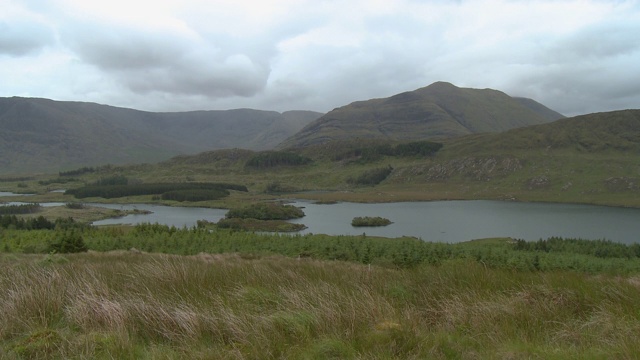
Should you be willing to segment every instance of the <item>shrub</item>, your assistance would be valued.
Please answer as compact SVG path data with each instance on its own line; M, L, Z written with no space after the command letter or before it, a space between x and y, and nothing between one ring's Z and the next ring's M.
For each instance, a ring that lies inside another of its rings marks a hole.
M188 190L176 190L167 192L162 194L161 198L164 200L172 200L181 202L184 201L201 201L216 200L225 197L229 195L229 191L222 189L190 189Z
M77 198L95 197L114 198L128 196L151 195L157 195L175 191L215 190L220 191L233 190L247 192L246 186L234 184L222 183L143 183L141 184L115 185L92 185L66 191L64 194L73 195Z
M283 185L282 183L277 182L273 182L268 184L265 188L265 193L282 193L293 192L297 191L295 187L287 185Z
M380 159L384 156L407 157L412 156L431 156L440 150L443 146L443 144L429 141L416 141L414 142L403 143L392 147L392 146L388 144L368 146L355 148L349 150L333 157L333 161L339 161L348 158L359 158L357 162L362 163L374 162Z
M71 230L71 231L66 230L64 231L58 231L55 236L53 241L49 246L49 252L60 253L73 253L86 252L88 249L80 232L75 231Z
M129 181L128 178L123 175L116 175L108 177L102 178L101 178L94 184L98 186L117 185L127 185Z
M301 209L292 205L285 205L277 203L258 203L240 208L229 210L226 215L227 218L236 218L266 220L286 220L300 218L305 215Z
M84 209L85 207L86 206L82 203L66 203L65 206L66 207L69 209Z
M366 226L386 226L392 223L389 219L384 218L380 217L356 217L352 219L351 225L355 227Z
M84 167L77 169L64 172L59 172L59 176L76 176L81 175L87 173L92 173L96 170L92 167Z
M295 224L280 220L261 220L249 218L250 219L234 218L226 218L218 221L216 225L218 228L225 229L229 229L249 231L276 232L294 232L302 230L306 228L306 226L302 224Z
M7 215L8 214L32 214L38 212L41 208L40 204L36 203L32 203L30 204L11 205L5 206L0 206L0 215L3 214Z
M354 179L352 178L348 179L347 182L354 185L358 185L373 186L378 184L386 179L390 175L393 169L390 165L382 168L377 168L365 171L361 175Z
M305 165L311 162L311 159L295 153L287 152L268 151L266 152L262 152L254 156L247 161L245 165L247 167L252 167L261 169L280 166L294 166Z

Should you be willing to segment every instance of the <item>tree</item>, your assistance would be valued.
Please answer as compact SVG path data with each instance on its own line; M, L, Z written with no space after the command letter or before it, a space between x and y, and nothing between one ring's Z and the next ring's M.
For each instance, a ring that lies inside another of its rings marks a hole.
M49 252L62 253L73 253L86 252L88 249L81 234L77 231L72 230L70 231L59 231L57 232L53 242L49 245Z

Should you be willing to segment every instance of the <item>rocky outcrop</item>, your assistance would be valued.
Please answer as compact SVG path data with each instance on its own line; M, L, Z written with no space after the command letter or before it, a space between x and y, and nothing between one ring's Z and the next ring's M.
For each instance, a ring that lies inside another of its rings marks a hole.
M635 191L640 190L640 179L635 178L621 177L611 177L604 180L604 184L606 188L610 191L614 192Z
M443 181L458 176L478 181L488 181L496 177L502 177L520 169L523 167L521 160L515 157L466 157L432 165L426 172L427 181Z

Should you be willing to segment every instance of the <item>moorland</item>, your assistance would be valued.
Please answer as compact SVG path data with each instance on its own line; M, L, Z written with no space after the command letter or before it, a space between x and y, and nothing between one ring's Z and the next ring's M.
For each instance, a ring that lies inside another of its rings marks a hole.
M442 84L388 98L355 103L325 114L270 150L222 149L177 156L154 163L112 164L73 164L56 172L7 174L0 177L0 191L16 192L2 201L59 202L67 205L49 208L33 205L13 208L0 218L1 305L0 318L0 358L221 358L370 359L447 358L633 358L638 356L640 245L626 245L595 239L542 239L536 243L507 238L444 244L409 238L390 239L367 236L286 235L260 232L263 223L301 216L295 209L271 206L285 199L304 198L329 203L335 201L383 202L470 199L559 202L640 207L640 110L625 110L564 118L525 99L506 99L500 92L460 90ZM88 202L138 203L229 208L229 222L259 226L246 231L240 226L221 226L204 221L191 229L154 225L91 227L90 221L123 214L84 206ZM413 136L429 122L437 124L435 132L416 138L401 135L389 122L396 108L405 109L400 127ZM534 122L479 129L498 111L504 119L526 118L512 115L516 111Z

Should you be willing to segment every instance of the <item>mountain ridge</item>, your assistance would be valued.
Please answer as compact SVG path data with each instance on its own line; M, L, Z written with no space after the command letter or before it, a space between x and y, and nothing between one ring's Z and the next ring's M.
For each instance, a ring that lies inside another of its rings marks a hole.
M10 97L0 99L0 151L3 155L0 165L0 173L45 172L58 171L81 166L151 162L161 161L176 155L230 147L243 147L255 150L269 149L322 114L309 111L278 112L249 109L213 110L156 113L87 102L61 101L39 98Z
M385 138L391 140L412 140L456 137L473 133L506 131L512 128L544 123L563 118L564 116L531 99L521 98L514 98L498 90L461 88L446 82L437 82L428 86L411 91L404 92L387 97L353 102L345 106L334 109L306 126L299 132L278 145L278 148L299 147L350 137L369 138Z

